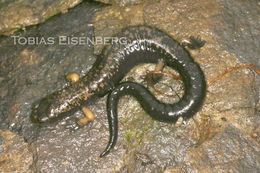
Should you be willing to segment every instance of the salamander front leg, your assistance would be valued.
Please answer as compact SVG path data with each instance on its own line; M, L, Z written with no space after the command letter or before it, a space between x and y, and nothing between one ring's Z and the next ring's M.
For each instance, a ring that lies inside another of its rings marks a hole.
M83 114L84 112L85 117L78 120L77 123L78 126L82 127L89 123L89 122L94 120L94 117L95 119L93 112L92 114L91 110L85 107L83 107L82 110ZM66 80L67 80L72 84L77 83L75 82L79 81L79 75L77 73L73 72L74 73L70 73L66 75Z
M77 73L73 72L74 73L70 73L66 75L66 80L67 80L72 84L78 81L79 79L79 75Z
M83 107L82 110L83 114L84 112L85 117L78 120L77 123L80 127L82 127L89 123L89 122L94 120L94 117L95 119L93 112L92 114L91 110L85 107Z
M109 142L107 145L105 150L101 153L100 157L102 157L106 156L115 145L117 141L118 133L118 121L117 110L117 106L118 100L116 99L115 101L114 96L117 93L114 93L113 91L108 95L107 104L107 113L109 128L110 135Z
M94 121L95 117L91 110L86 107L82 107L81 111L83 112L84 116L83 118L72 117L71 120L66 123L65 128L70 130L73 131L77 131L78 129L83 127L89 123L89 122Z

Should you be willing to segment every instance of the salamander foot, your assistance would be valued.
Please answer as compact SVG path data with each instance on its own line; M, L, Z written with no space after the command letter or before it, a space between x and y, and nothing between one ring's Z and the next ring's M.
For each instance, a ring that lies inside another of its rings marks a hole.
M163 75L158 74L154 74L150 76L149 79L153 85L154 85L159 82L162 76ZM154 71L162 71L164 67L165 64L163 60L158 60L158 62L155 67ZM150 87L146 80L145 79L148 73L151 73L149 72L151 71L147 70L145 75L143 75L142 74L141 79L143 79L143 80L142 84L145 85L147 85L148 89Z
M189 38L190 40L184 40L180 43L184 46L187 47L192 50L199 49L204 46L206 42L205 40L201 40L201 37L200 36L194 37L195 36L190 36L190 38Z

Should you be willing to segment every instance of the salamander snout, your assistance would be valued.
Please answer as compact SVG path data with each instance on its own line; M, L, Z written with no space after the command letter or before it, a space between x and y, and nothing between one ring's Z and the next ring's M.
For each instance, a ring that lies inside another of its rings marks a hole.
M32 110L31 117L30 117L32 122L37 123L43 123L49 120L50 115L50 111L51 99L47 98L42 99L41 101L34 104Z
M30 117L32 122L35 123L41 123L45 122L44 119L44 117L47 117L45 116L42 117L42 114L39 114L38 110L39 104L35 104L32 109L31 117Z

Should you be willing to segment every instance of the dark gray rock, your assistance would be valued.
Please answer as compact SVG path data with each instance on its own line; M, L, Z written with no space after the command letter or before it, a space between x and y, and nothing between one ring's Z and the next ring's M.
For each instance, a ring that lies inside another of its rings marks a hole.
M223 7L221 11L220 15L214 16L213 20L220 24L213 27L216 34L219 45L224 49L235 54L238 58L247 63L253 64L260 68L260 61L259 57L260 51L259 46L260 48L260 22L259 18L260 12L260 6L259 1L252 1L248 2L241 0L218 0Z

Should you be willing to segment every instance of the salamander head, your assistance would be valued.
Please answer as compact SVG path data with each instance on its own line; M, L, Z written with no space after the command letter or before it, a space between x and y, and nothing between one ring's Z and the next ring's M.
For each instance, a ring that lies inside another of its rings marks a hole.
M43 99L39 102L34 105L33 106L31 117L32 122L37 123L43 123L48 121L54 117L56 116L54 114L51 107L53 100L51 97L52 96L49 96Z

